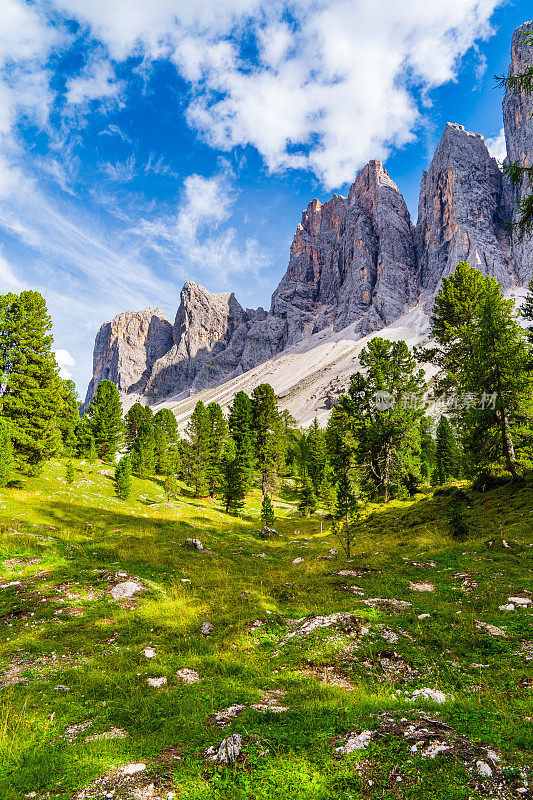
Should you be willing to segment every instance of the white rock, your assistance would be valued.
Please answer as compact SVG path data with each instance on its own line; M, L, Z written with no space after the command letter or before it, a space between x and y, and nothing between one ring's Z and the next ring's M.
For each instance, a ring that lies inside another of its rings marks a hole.
M426 687L422 688L414 691L412 697L409 699L413 702L418 699L430 700L436 703L441 704L445 703L447 699L445 694L443 692Z
M118 584L111 589L111 595L114 600L121 600L129 598L135 595L137 592L142 590L143 588L140 584L133 581L127 581Z
M136 774L145 770L147 765L143 763L133 763L122 767L121 771L125 775L131 775Z
M524 607L531 605L533 601L529 598L525 597L509 597L508 599L509 603L519 606Z
M419 620L424 620L431 617L431 614L427 613L424 613L417 616Z
M499 610L504 611L513 611L515 610L515 606L512 602L507 604L501 605L499 606Z
M180 669L176 673L176 677L181 680L182 683L186 684L190 684L201 681L199 674L195 671L187 668Z
M408 588L413 591L424 592L435 592L435 587L433 584L425 582L422 583L410 582Z
M341 755L345 755L355 751L365 749L371 741L373 732L369 730L365 730L360 733L349 737L342 746L336 748L335 752Z
M493 773L491 768L485 761L478 760L476 763L476 767L478 774L484 777L491 777Z
M240 754L242 749L242 737L238 734L232 734L221 742L216 755L216 760L222 764L233 764Z
M202 622L201 631L202 635L206 636L206 637L210 636L213 630L213 627L211 623L207 621L206 620L203 624Z
M151 659L155 657L156 657L156 651L154 648L150 647L145 647L143 650L143 654L147 659Z
M204 550L204 546L200 540L196 538L190 538L186 540L185 545L186 546L190 548L196 549L200 551Z
M147 682L150 687L156 688L160 688L165 685L167 684L167 678L165 677L162 677L158 678L147 678Z
M296 558L295 558L292 563L294 564L298 564L303 563L304 559L300 557Z

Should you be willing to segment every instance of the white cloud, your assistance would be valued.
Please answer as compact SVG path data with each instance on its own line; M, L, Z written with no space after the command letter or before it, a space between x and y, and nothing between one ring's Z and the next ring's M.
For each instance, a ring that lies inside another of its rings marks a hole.
M226 150L238 145L254 145L272 172L294 167L312 170L327 187L336 187L353 178L354 173L370 157L386 158L391 149L413 140L420 121L419 105L431 89L456 78L460 58L479 40L491 34L489 19L502 0L333 0L294 0L290 2L259 0L198 0L194 4L184 0L92 0L56 0L58 6L84 21L108 49L113 59L123 59L132 52L142 53L147 61L171 57L194 90L187 114L188 120L212 146ZM258 58L252 63L249 57L251 41L256 45ZM285 21L289 10L291 23Z
M69 368L74 367L77 362L67 349L58 349L54 351L57 363L59 367L59 373L60 377L66 380L71 378L72 374Z
M11 266L4 257L0 255L0 294L11 292L19 293L24 288L23 284L16 276Z
M68 102L73 105L82 105L94 100L112 100L117 99L124 84L117 80L109 61L103 60L94 60L87 65L80 75L70 79L67 83L66 97Z
M505 134L503 126L500 131L494 136L485 139L485 143L491 155L497 160L499 164L502 164L507 155L506 147Z

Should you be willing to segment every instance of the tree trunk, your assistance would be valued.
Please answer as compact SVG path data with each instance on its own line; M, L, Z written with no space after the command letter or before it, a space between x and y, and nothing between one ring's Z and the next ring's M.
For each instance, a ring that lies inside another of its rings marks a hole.
M384 485L385 489L384 498L384 502L387 503L388 501L388 490L390 478L390 471L391 455L390 448L391 447L387 446L385 462L384 477Z
M515 454L513 440L505 410L502 405L500 412L500 424L502 436L502 445L507 469L511 473L513 480L517 480L519 476L516 470L515 463Z
M346 514L346 531L347 557L349 560L351 556L350 547L351 544L350 539L349 514L349 513L347 509Z

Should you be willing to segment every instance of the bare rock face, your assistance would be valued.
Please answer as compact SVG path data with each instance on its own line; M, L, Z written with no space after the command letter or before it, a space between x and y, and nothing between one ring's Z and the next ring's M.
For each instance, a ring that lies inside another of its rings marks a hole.
M128 311L118 315L101 327L96 338L93 359L93 378L89 385L85 402L86 408L90 405L99 382L105 379L113 381L121 394L135 393L140 394L144 393L153 364L173 346L173 331L171 323L165 319L162 309L147 308L140 312Z
M522 166L533 166L533 96L507 90L503 102L503 114L507 153L507 160L511 163L517 162ZM533 65L533 48L529 45L524 45L523 36L533 34L533 22L528 22L515 30L512 39L511 51L510 76L522 73ZM513 253L518 273L519 283L524 284L530 281L533 265L533 240L530 236L521 241L516 233L513 233ZM526 194L528 186L516 187L506 181L509 219L513 222L517 220L516 205Z
M469 133L460 125L448 123L427 173L423 174L420 194L417 238L419 281L422 289L437 290L442 277L451 274L460 261L465 260L486 274L496 277L507 288L515 282L515 271L511 258L510 243L504 229L505 215L502 175L495 160L490 155L481 135Z
M324 204L314 199L303 214L292 244L288 269L273 297L271 313L286 320L286 346L331 324L338 330L352 323L358 323L362 333L381 328L400 315L416 295L416 259L413 229L405 202L398 189L379 161L370 161L357 176L347 198L337 195Z

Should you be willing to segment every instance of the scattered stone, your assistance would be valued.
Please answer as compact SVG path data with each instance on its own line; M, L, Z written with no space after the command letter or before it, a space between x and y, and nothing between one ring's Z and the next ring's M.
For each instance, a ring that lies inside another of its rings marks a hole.
M157 656L156 650L152 647L146 646L143 650L143 654L147 659L151 659Z
M176 672L176 677L184 684L192 684L200 681L201 679L198 673L194 670L186 668L182 668Z
M369 598L362 601L364 604L379 610L396 615L402 613L412 606L410 602L398 600L394 598Z
M516 606L525 607L531 606L533 602L531 598L525 597L509 597L508 602Z
M264 526L259 533L259 537L263 539L268 539L274 536L279 536L278 531L273 528L267 527L269 526Z
M167 684L167 678L165 677L161 677L157 678L147 678L147 682L150 687L155 688L160 688L165 685Z
M215 712L210 716L210 721L214 722L217 726L223 728L229 726L233 720L237 718L245 709L245 704L237 704L223 710Z
M493 772L490 766L484 761L480 760L476 761L476 770L481 776L486 777L492 777Z
M118 584L111 589L111 596L117 601L127 599L134 596L138 592L143 590L142 585L134 581L127 581Z
M146 769L146 764L142 763L133 763L123 766L120 771L125 775L133 775L141 772Z
M92 735L85 738L85 743L89 743L95 741L109 740L116 739L123 739L128 737L128 733L124 730L119 728L114 727L109 730L104 732Z
M72 725L67 727L63 737L68 743L72 743L76 739L78 735L86 730L94 724L94 718L85 722Z
M291 562L294 564L299 564L304 562L304 559L301 557L297 557Z
M476 628L482 631L487 633L492 636L499 636L506 637L507 634L502 629L487 623L480 621L476 620L475 622Z
M417 616L419 620L424 620L430 618L431 616L432 615L428 613L424 613Z
M265 621L257 619L257 620L252 621L251 623L247 623L247 626L250 632L254 632L266 624Z
M185 546L189 548L194 549L201 551L205 550L204 546L200 540L196 538L188 538L185 543Z
M446 702L447 698L443 692L426 687L422 688L414 691L410 699L411 702L415 702L416 700L421 699L430 701L434 702L438 704L442 704Z
M349 577L360 578L371 573L380 573L380 571L369 567L363 567L358 569L343 569L335 573L336 574L342 577Z
M262 692L262 702L258 704L253 704L251 707L255 710L261 713L265 713L269 712L274 713L283 713L289 709L285 706L281 705L279 701L284 697L284 692L281 690L270 690Z
M339 612L325 616L315 615L305 618L296 621L296 628L283 639L280 643L280 648L284 646L286 643L295 638L299 639L310 635L320 628L324 628L333 627L345 634L349 636L358 636L368 631L368 629L363 627L360 619L347 612ZM280 653L279 648L275 655Z
M338 550L336 549L331 549L328 551L329 555L335 556L338 555Z
M233 734L223 740L217 748L212 746L205 751L205 755L211 760L221 764L233 764L239 757L241 753L243 745L242 737L238 734Z
M305 676L312 677L325 685L338 687L352 692L356 688L351 682L342 675L335 671L334 667L317 667L313 669L301 670L300 669L299 674Z
M499 606L499 610L504 611L514 611L516 606L512 603L507 603L509 604L504 604Z
M59 685L55 687L55 691L62 692L69 692L70 690L70 688L64 685Z
M418 583L410 581L408 588L413 591L424 592L435 592L435 587L432 583L426 582Z
M201 630L201 634L206 637L209 637L213 631L213 626L210 622L206 621L202 623Z
M382 631L381 635L385 640L392 644L398 643L399 639L398 634L390 629L386 628Z
M348 736L344 744L335 748L335 752L339 755L345 755L358 750L366 749L373 737L373 732L369 730L365 730L360 733Z

